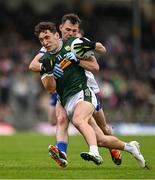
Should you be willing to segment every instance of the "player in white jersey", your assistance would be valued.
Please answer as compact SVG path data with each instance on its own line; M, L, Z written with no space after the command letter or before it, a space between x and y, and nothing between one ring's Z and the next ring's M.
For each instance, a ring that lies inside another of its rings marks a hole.
M87 82L88 86L92 88L93 92L96 94L100 92L99 86L98 85L93 74L94 73L92 73L89 71L85 70L85 73L87 77Z

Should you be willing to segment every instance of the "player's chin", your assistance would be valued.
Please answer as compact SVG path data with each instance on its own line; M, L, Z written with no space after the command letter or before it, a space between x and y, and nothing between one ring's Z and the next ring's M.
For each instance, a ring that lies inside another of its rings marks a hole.
M47 51L51 51L55 48L52 47L52 45L47 46L45 47Z
M66 40L72 37L75 37L72 35L68 35L65 37L63 38L66 39Z

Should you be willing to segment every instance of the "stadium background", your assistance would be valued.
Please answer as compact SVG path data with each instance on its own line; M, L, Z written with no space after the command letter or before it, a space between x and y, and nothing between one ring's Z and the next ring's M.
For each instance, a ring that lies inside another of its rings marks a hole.
M151 0L103 0L43 0L4 0L0 0L0 32L1 36L0 41L0 124L8 123L18 130L29 130L34 128L40 122L48 122L49 100L49 94L46 93L41 84L39 75L33 73L28 70L29 63L40 48L40 44L34 36L34 26L41 21L52 21L59 25L62 16L67 13L77 13L82 20L82 27L85 33L85 36L93 40L102 42L106 47L108 51L107 55L103 56L96 56L100 65L100 72L95 75L100 85L101 93L101 101L109 122L114 124L123 123L133 123L153 125L155 118L155 27L155 1Z

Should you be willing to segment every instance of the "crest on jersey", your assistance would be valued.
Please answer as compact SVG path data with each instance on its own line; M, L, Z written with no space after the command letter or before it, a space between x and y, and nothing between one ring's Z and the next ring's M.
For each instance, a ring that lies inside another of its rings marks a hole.
M64 47L66 51L70 51L71 49L72 48L68 45Z

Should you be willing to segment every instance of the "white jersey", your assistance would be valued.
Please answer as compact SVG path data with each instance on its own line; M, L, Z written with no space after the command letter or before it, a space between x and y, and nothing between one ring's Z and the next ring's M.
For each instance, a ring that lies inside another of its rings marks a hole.
M87 83L88 87L90 87L93 91L95 94L99 93L100 91L99 87L92 72L85 70L85 73L87 77Z
M87 79L87 83L88 87L90 87L93 91L95 94L99 93L100 91L99 87L92 72L85 70L85 72ZM39 50L39 53L45 54L47 50L45 49L47 48L43 47Z

